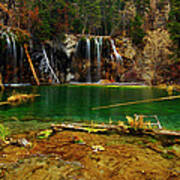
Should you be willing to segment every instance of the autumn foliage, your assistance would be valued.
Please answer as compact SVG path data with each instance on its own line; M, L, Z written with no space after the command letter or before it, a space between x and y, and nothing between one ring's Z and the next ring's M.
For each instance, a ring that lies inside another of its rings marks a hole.
M0 26L4 28L6 27L21 29L21 31L25 31L29 33L35 39L41 40L43 41L47 39L51 39L55 37L55 36L59 36L68 31L69 22L68 21L68 6L56 1L35 1L21 0L17 0L13 5L9 3L11 2L4 3L0 3L0 10L2 10L3 14L1 18L1 13L0 15L0 19L2 18L2 22ZM6 18L6 23L5 21Z

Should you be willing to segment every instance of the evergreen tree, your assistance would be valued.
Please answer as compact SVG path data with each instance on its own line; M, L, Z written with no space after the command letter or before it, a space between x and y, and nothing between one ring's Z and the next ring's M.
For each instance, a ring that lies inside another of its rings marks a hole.
M102 22L103 34L109 35L113 35L116 31L122 27L123 21L123 15L122 10L123 10L125 5L125 1L123 0L106 0L100 2L101 6Z
M39 9L39 15L41 22L38 26L37 30L34 35L42 40L49 39L51 39L55 37L63 35L62 34L62 32L65 32L68 25L67 14L68 13L67 4L62 0L43 0L39 1L34 1L32 5L32 9L37 8Z
M143 22L142 21L142 17L140 15L136 15L134 21L131 22L130 37L131 35L132 41L133 43L137 45L143 44L142 43L142 41L145 35L145 33L143 29L142 30L141 26Z
M100 0L74 0L74 5L76 18L78 19L75 21L80 23L80 28L82 33L95 33L98 28L100 28L101 22L101 17L100 4Z
M144 16L144 14L148 9L150 6L150 0L134 0L136 6L137 12L137 14L141 15L139 16Z

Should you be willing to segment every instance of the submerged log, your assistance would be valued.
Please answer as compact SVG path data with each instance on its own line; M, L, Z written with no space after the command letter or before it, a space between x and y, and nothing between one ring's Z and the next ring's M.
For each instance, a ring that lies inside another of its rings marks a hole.
M176 96L173 96L163 97L155 99L148 99L136 101L129 102L116 104L109 105L105 106L101 106L92 108L92 110L106 109L118 107L123 106L138 104L145 103L154 102L167 100L180 99L180 95Z
M9 97L8 97L7 101L3 102L0 102L0 105L9 105L7 104L11 105L16 106L14 105L19 105L23 103L25 103L29 101L33 101L35 97L39 96L41 95L35 94L17 94L13 95Z
M39 96L41 95L35 94L16 94L11 96L6 100L12 105L18 105L24 103L28 101L33 101L35 97Z

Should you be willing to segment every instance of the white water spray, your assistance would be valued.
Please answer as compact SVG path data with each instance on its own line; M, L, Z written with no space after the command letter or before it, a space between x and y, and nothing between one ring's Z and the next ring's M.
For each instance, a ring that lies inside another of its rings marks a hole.
M16 44L15 37L12 35L11 37L13 45L13 53L15 68L17 65L17 53Z
M3 31L2 36L4 35L6 38L7 45L8 49L8 54L11 54L12 51L10 50L12 49L11 46L11 41L9 36L5 31L4 33Z
M102 35L99 39L100 52L101 55L102 52L103 42L103 38Z
M91 82L91 51L90 47L91 49L90 44L90 39L87 38L86 41L86 58L89 62L88 64L88 68L87 72L88 70L87 77L87 82Z
M100 77L101 75L101 54L100 47L100 43L96 37L95 40L95 41L97 53L97 64L98 70L97 75L98 73L98 79L102 78Z
M50 71L53 78L54 76L54 80L55 79L57 83L61 83L60 82L53 70L49 62L49 61L44 45L42 48L44 57L41 61L41 65L45 65L45 70L47 73L49 68Z
M113 49L115 57L116 57L116 61L123 61L123 60L120 54L117 52L115 44L113 39L111 39L111 45Z

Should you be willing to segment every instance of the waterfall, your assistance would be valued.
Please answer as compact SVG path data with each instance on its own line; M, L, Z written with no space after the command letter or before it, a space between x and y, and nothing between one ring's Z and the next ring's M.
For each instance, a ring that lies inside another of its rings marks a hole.
M4 33L3 31L2 36L4 35L6 38L7 45L8 49L7 50L8 54L11 54L12 50L11 52L11 42L9 36L5 31Z
M115 44L113 39L111 39L111 45L114 52L115 58L116 56L116 61L119 61L117 62L122 61L123 61L123 60L120 54L117 52Z
M114 61L114 58L112 53L110 56L112 61Z
M49 62L49 61L44 45L42 48L44 57L41 61L41 65L45 65L45 72L48 72L48 68L49 69L52 76L53 78L54 76L54 80L55 79L57 83L61 83L60 82L53 70Z
M87 82L91 82L91 50L90 43L90 39L87 38L86 41L86 59L90 62L88 62L87 77Z
M18 68L17 59L17 51L15 38L13 33L12 35L11 38L12 39L13 49L13 57L14 65L13 63L14 69L14 73L15 71L14 78L15 82L19 81L17 80L18 76L17 78L17 73L16 73Z
M20 46L20 63L21 61L20 65L23 61L24 55L24 50L22 46Z
M99 42L96 37L95 40L95 41L97 53L97 61L98 73L97 71L98 80L102 79L101 78L101 56L100 47L100 43L102 41ZM102 47L102 44L101 45Z
M53 48L51 50L50 61L53 68L55 68L54 57L54 45Z
M19 62L20 70L20 77L22 81L23 73L23 62L24 54L24 50L22 46L20 46L20 64Z
M99 39L100 52L101 55L102 52L103 40L103 39L102 35Z
M16 69L17 63L17 55L16 42L14 36L12 35L11 37L13 45L13 51L14 63Z
M12 64L10 63L13 62L12 65L13 63L13 67L14 73L16 73L17 67L18 69L17 65L18 67L17 60L17 49L16 45L15 34L13 34L8 28L7 32L3 32L2 35L3 36L5 36L7 44L7 61L9 57L9 56L13 57L13 61L12 61L8 63ZM17 74L15 74L14 75L14 80L17 81Z
M79 40L76 44L75 49L75 55L77 56L78 55L79 43L80 42Z

